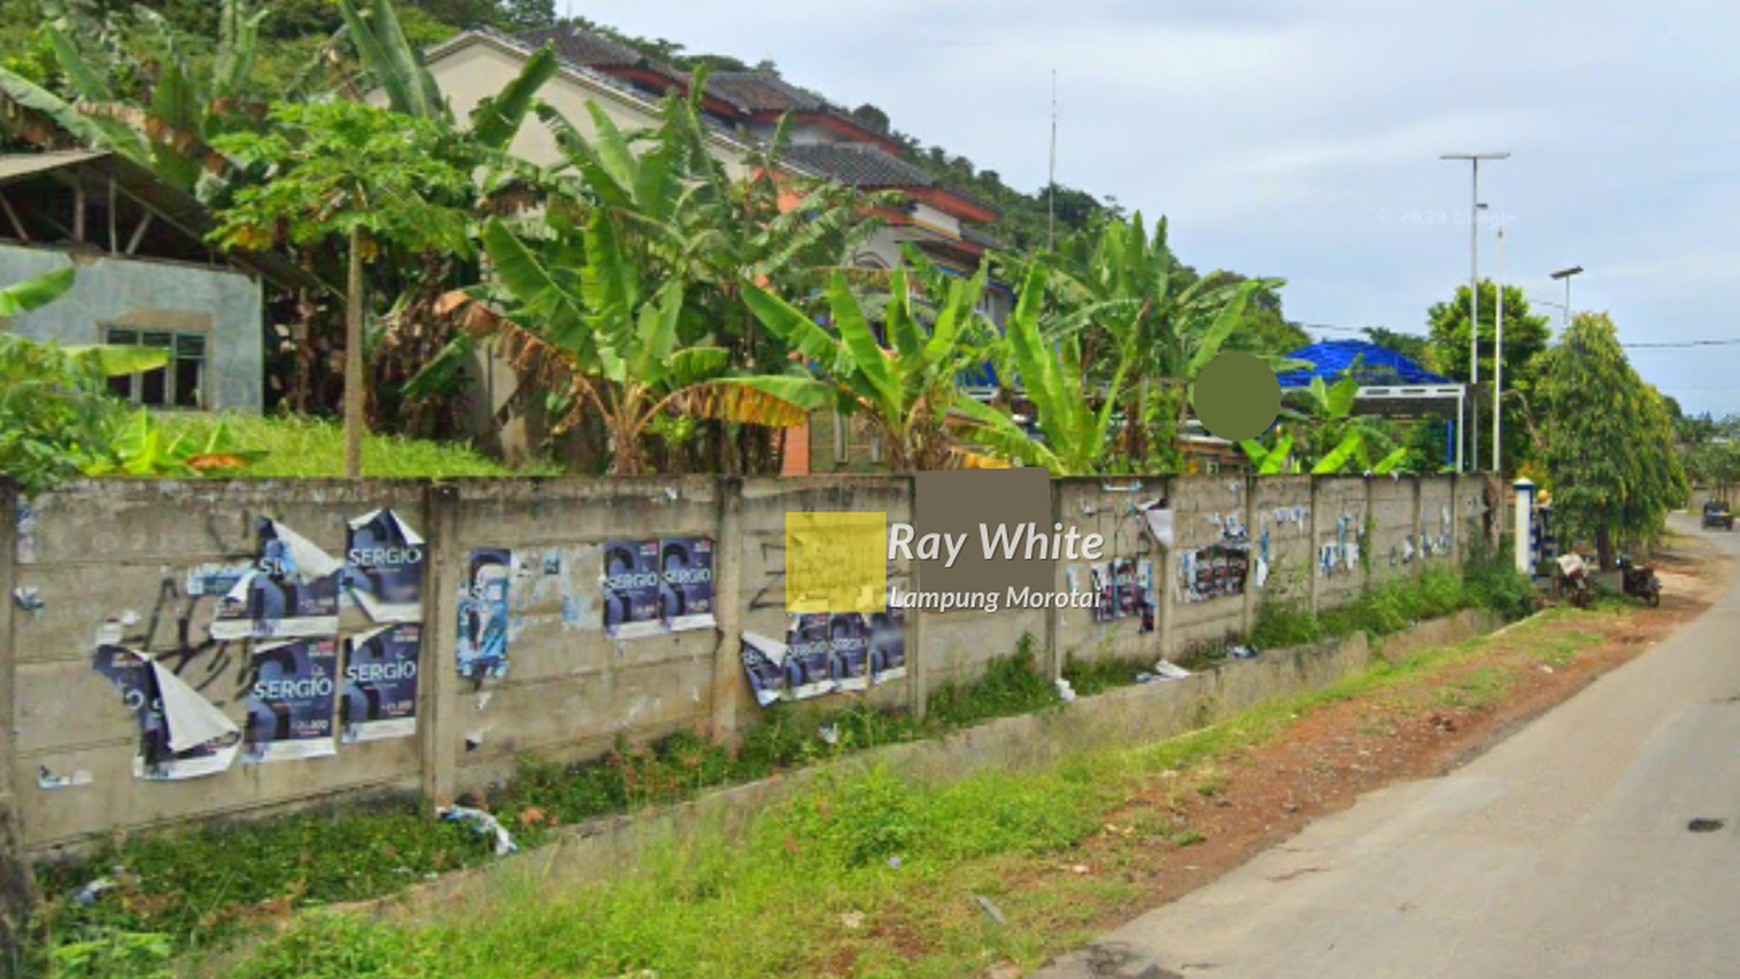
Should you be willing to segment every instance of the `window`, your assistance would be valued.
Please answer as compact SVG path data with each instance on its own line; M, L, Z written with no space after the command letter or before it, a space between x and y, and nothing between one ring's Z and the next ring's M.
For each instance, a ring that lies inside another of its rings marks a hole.
M105 342L116 345L149 347L167 351L171 357L168 366L139 374L112 378L109 382L111 393L138 404L155 407L197 409L205 407L206 337L203 333L185 333L110 326L105 329Z

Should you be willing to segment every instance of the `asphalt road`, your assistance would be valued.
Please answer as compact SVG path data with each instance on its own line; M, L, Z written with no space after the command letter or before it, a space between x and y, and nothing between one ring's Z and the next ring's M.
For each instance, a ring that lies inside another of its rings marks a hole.
M1475 761L1445 777L1400 784L1370 795L1203 889L1137 919L1105 939L1037 974L1044 979L1285 977L1289 979L1614 977L1618 979L1740 977L1740 584L1710 610L1650 651L1604 677ZM1740 536L1715 531L1718 548L1740 554ZM1693 820L1720 820L1720 827L1692 832Z

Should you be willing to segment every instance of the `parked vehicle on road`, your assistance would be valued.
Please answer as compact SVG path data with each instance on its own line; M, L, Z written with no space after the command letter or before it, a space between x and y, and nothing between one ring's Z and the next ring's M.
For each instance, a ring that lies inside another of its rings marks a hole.
M1622 591L1627 595L1644 599L1652 607L1659 607L1661 594L1661 583L1652 566L1635 564L1629 556L1621 555L1618 560L1618 565L1622 578Z
M1586 562L1573 551L1560 556L1556 560L1554 581L1555 593L1568 598L1575 607L1587 608L1593 603L1594 593Z
M1734 516L1728 504L1720 501L1710 501L1705 504L1703 510L1702 527L1707 528L1718 528L1732 531L1734 527Z

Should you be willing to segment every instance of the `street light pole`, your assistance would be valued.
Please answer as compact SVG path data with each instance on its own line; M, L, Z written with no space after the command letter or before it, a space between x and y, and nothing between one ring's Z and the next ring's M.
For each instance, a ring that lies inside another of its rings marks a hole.
M1492 467L1495 474L1502 476L1501 450L1502 366L1504 327L1504 229L1501 225L1497 231L1496 262L1497 297L1495 344L1494 384L1492 428Z
M1571 279L1585 270L1579 265L1560 270L1551 274L1551 278L1563 281L1565 290L1565 300L1562 309L1562 329L1568 329L1571 312Z
M1479 165L1482 160L1503 160L1509 157L1509 152L1489 152L1485 153L1449 153L1440 155L1443 160L1465 160L1471 163L1471 210L1470 245L1471 263L1470 286L1470 322L1471 342L1470 387L1477 386L1479 381L1478 344L1478 244L1479 236L1478 213L1480 208L1479 197ZM1472 451L1471 469L1478 471L1478 426L1471 413L1468 437Z

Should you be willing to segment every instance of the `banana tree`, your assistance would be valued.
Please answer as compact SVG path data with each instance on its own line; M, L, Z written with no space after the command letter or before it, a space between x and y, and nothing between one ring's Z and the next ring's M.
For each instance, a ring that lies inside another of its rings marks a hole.
M555 216L544 225L554 238L521 239L499 217L487 223L481 236L496 278L489 284L444 295L440 311L458 316L473 336L493 338L520 373L522 393L553 391L563 395L569 407L554 428L559 434L593 413L608 434L613 476L645 473L644 441L661 419L675 415L781 428L803 424L811 411L827 404L828 389L806 376L728 375L729 351L712 343L679 344L678 329L686 308L685 282L670 277L655 286L602 212L594 210L581 228Z
M928 300L934 314L928 322L904 267L891 272L891 291L880 315L887 343L880 338L843 271L832 274L827 290L830 331L802 309L756 285L745 286L744 298L760 322L804 359L830 392L832 405L846 414L865 414L880 436L887 460L895 471L916 471L982 464L977 453L961 443L956 427L967 421L975 435L985 433L1000 444L1027 438L1011 420L967 396L960 378L986 363L993 329L975 309L987 283L988 271L982 266L971 280L953 279Z

